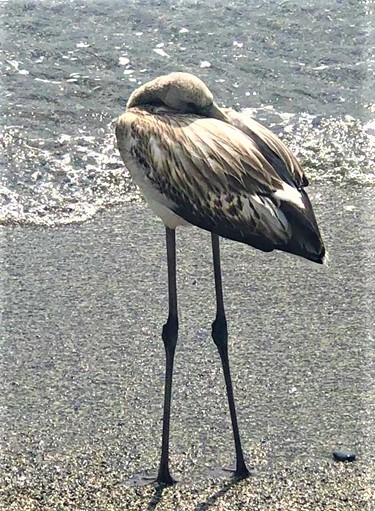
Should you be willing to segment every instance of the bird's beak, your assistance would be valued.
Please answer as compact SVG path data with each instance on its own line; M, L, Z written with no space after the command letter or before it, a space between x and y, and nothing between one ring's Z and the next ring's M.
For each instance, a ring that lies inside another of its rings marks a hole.
M224 111L214 102L210 105L210 106L206 108L204 113L205 113L207 117L215 118L224 122L229 123L229 120Z

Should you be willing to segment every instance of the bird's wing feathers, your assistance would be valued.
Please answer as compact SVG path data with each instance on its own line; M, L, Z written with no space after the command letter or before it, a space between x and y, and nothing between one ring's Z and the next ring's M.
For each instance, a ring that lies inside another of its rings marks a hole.
M244 191L261 192L269 193L280 187L280 179L259 150L254 142L237 129L230 125L215 119L199 118L180 129L182 143L188 148L193 147L197 149L202 158L207 160L211 167L211 171L220 176L223 180L233 178L242 184Z
M121 153L121 130L126 129L132 133L132 157L147 163L146 175L174 212L192 224L232 239L243 241L263 250L270 250L287 242L291 234L291 227L280 206L281 202L289 199L303 207L299 192L284 182L263 155L255 142L237 128L215 119L175 114L163 115L148 114L145 110L132 109L119 118L118 131L119 148Z
M232 125L236 127L255 141L258 146L260 147L268 161L273 165L275 169L282 179L289 183L293 182L298 187L304 187L308 185L308 180L298 160L286 145L270 130L254 119L242 112L238 112L229 108L223 110L228 118Z

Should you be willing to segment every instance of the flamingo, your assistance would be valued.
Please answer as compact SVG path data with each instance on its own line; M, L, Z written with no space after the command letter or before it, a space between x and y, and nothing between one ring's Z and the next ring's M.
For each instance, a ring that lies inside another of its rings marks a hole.
M116 125L117 143L123 162L153 211L165 223L168 277L169 314L162 331L166 362L162 441L160 462L156 482L167 486L175 483L169 469L169 446L173 364L178 335L178 318L176 276L176 248L175 231L178 226L194 225L211 233L216 300L216 317L212 324L212 337L221 358L232 425L236 457L235 477L242 480L250 474L245 462L237 420L228 354L228 331L224 305L221 272L219 236L244 243L267 253L275 249L294 254L318 263L325 263L326 251L310 201L304 189L308 181L297 159L278 137L265 127L245 114L217 105L210 90L199 78L190 73L174 72L149 81L134 91L128 100L126 110L119 118Z

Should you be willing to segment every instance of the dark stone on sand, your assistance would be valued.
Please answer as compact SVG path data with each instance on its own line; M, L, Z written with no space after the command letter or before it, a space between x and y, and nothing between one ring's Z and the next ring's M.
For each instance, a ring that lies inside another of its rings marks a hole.
M341 450L343 451L334 451L332 454L334 460L340 462L351 462L355 461L356 457L355 453L354 453L347 451Z

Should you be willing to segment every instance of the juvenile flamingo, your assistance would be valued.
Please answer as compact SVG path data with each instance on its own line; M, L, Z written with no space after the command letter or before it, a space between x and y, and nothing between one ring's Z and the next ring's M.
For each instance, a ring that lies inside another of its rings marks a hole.
M232 424L236 456L235 478L246 478L249 474L242 450L233 394L228 355L228 333L223 298L219 245L219 236L244 243L266 252L276 249L292 253L318 263L325 261L325 248L310 201L304 189L308 182L296 158L277 136L250 117L230 109L219 108L207 86L197 77L188 73L171 73L148 82L133 92L128 100L126 112L119 117L116 127L118 149L128 170L152 209L165 223L168 271L169 315L162 332L166 356L165 390L161 455L157 482L167 485L174 484L169 468L169 437L173 363L178 334L175 234L176 227L191 224L211 232L216 298L216 317L212 325L212 336L220 354L224 375Z

